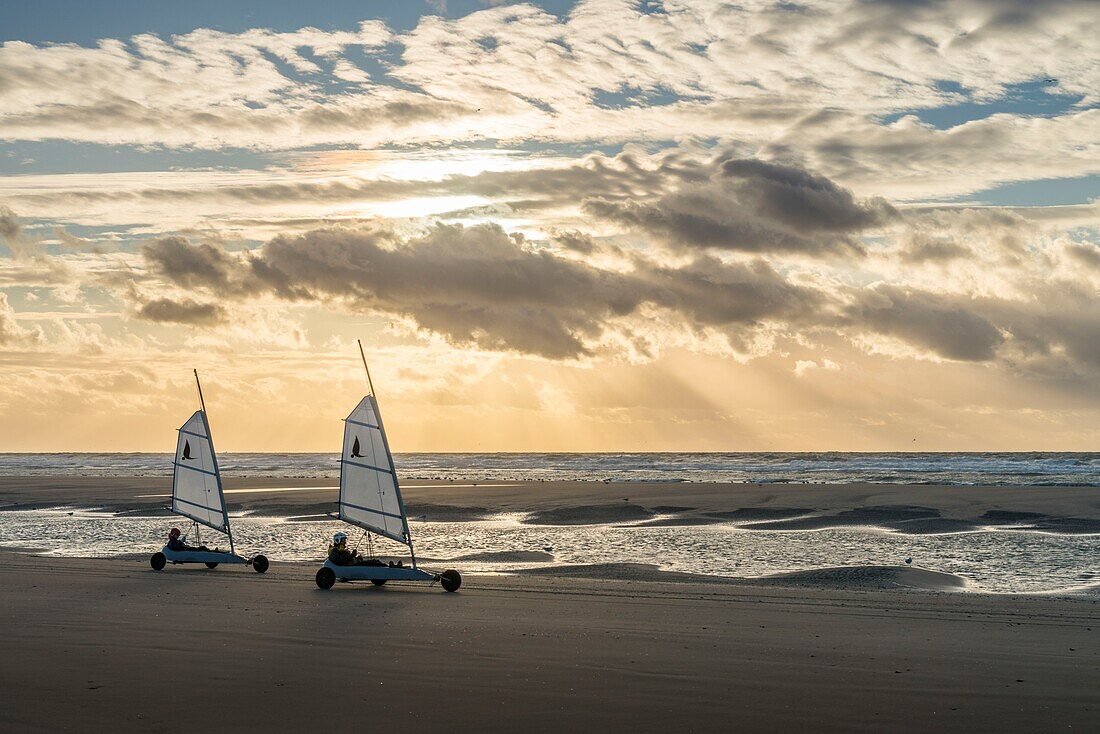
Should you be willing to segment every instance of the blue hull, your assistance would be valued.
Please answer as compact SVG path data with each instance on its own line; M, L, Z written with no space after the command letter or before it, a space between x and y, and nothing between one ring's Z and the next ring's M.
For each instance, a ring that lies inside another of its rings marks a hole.
M333 570L338 581L355 581L384 580L430 582L437 580L437 576L419 569L410 567L366 566L340 566L326 560L324 567Z
M169 563L177 564L186 563L205 563L250 564L249 560L229 552L173 551L165 547L160 551Z

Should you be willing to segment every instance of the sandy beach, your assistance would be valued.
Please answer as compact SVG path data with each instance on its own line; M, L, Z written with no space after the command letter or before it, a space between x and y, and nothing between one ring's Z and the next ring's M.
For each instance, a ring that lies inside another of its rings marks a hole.
M405 727L414 730L559 731L583 723L585 729L715 731L1041 731L1094 729L1100 720L1100 599L1096 596L993 595L968 592L961 577L913 566L843 566L745 580L667 572L647 563L599 563L527 569L511 575L467 575L460 593L447 595L437 588L341 584L327 593L313 585L314 564L275 563L264 577L241 568L174 567L157 574L142 555L127 559L60 558L0 552L0 730L124 731L199 725L205 730L304 731L329 724ZM561 483L408 482L405 491L411 514L456 521L503 512L523 513L527 523L683 522L687 524L729 520L817 525L878 524L902 533L984 522L1044 523L1070 533L1100 521L1095 489L873 485L805 486ZM146 515L163 513L165 478L0 478L0 507L93 507ZM324 514L335 496L329 480L235 479L226 482L231 510L287 516ZM550 554L520 551L480 555L500 561L539 561Z
M265 577L245 571L181 567L159 574L137 561L56 559L0 554L0 729L7 731L152 731L197 726L206 731L304 731L365 725L420 731L561 731L570 727L619 731L1088 731L1100 720L1100 610L1094 600L976 595L905 589L864 590L590 578L546 575L468 577L459 594L445 594L437 588L344 585L323 593L312 584L313 567L277 563Z

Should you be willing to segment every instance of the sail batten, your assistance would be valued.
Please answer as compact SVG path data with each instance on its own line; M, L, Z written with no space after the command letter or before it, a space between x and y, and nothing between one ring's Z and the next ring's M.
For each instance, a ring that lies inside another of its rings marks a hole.
M349 419L345 419L345 422L360 426L373 429L379 429L380 431L380 426L368 423L356 421Z
M229 532L229 523L220 474L208 424L204 411L200 410L194 413L179 430L174 466L172 492L172 511L202 524L223 532Z
M346 419L342 454L339 505L339 517L343 520L406 545L410 544L406 515L393 462L375 398L369 395L364 397Z
M206 474L213 476L218 476L215 472L208 471L200 468L191 466L184 464L174 462L173 465L179 468L198 472ZM187 460L191 459L190 455L183 457Z
M344 460L342 463L348 464L354 466L388 474L392 474L391 470L389 469L379 467L348 460Z

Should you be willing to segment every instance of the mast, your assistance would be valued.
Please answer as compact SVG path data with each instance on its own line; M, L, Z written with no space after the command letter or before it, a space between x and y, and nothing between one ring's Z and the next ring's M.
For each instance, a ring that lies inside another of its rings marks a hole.
M201 383L198 376L197 369L192 369L195 377L199 395L201 408L204 414L206 413L206 410L201 387Z
M360 351L362 360L365 370L368 383L369 393L372 397L375 395L368 364L365 358L365 355L361 341L357 339L357 343Z

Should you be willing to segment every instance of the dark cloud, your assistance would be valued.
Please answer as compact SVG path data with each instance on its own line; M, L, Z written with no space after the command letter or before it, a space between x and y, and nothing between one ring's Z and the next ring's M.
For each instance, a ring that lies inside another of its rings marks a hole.
M1041 279L1032 284L1030 298L1022 301L989 298L976 301L976 307L988 318L1011 335L1006 345L1011 347L1010 360L1014 367L1030 373L1068 377L1085 375L1100 376L1100 308L1095 289L1084 283L1055 279Z
M530 247L493 224L470 227L439 225L423 237L402 242L386 230L323 229L297 236L278 236L260 250L245 256L232 255L207 245L191 246L180 238L167 238L144 248L151 268L179 286L238 296L266 293L295 300L338 301L350 309L379 311L409 316L421 327L441 334L456 343L523 352L554 358L576 357L589 353L588 343L602 334L609 319L635 314L642 304L669 309L707 325L751 327L762 320L793 317L819 306L824 298L812 290L791 285L766 263L728 264L706 257L683 269L664 268L638 258L630 271L607 270Z
M556 358L585 355L584 337L599 334L602 320L614 314L628 314L636 308L641 299L624 276L521 246L496 225L468 227L440 226L420 238L395 247L388 233L328 229L299 236L274 238L249 262L254 279L271 285L274 291L302 297L343 299L354 307L410 315L424 328L441 333L453 341L498 349L511 349Z
M22 234L22 227L15 213L9 208L4 206L0 206L0 236L9 243L14 240L21 238Z
M593 238L589 235L578 231L557 232L551 238L553 242L559 246L571 251L583 254L591 254L596 248Z
M805 233L829 232L852 233L880 225L897 214L892 206L883 199L877 197L860 202L850 192L827 178L797 167L777 164L754 159L727 160L722 166L722 175L743 182L738 189L738 196L744 204L758 209L760 215Z
M948 359L963 361L989 361L1005 339L997 327L967 303L968 299L952 294L939 294L887 285L878 285L858 291L855 302L847 309L846 315L854 327L897 338Z
M681 313L691 321L710 326L753 325L765 321L793 321L806 319L812 314L819 314L833 299L821 291L792 284L769 264L761 260L745 263L725 263L713 257L703 256L680 268L662 267L642 261L637 262L636 276L653 291L652 302Z
M690 185L655 199L613 201L601 196L584 201L585 212L661 238L672 246L760 253L783 252L819 256L846 254L859 256L863 250L853 236L883 224L896 215L895 209L882 199L856 200L851 192L822 177L799 168L749 159L725 160L707 183Z
M211 303L201 303L188 298L177 300L166 298L160 298L146 302L139 307L136 313L139 318L150 321L162 323L174 323L198 326L212 326L221 324L227 321L228 314L225 308L219 305Z
M180 235L155 240L143 246L142 251L146 262L152 271L183 287L201 286L214 290L231 291L238 286L231 282L231 276L236 276L240 260L219 248L208 244L193 245Z
M898 253L899 258L902 262L914 264L935 263L943 264L960 258L964 258L972 254L969 249L951 239L916 233L908 237L905 245Z

